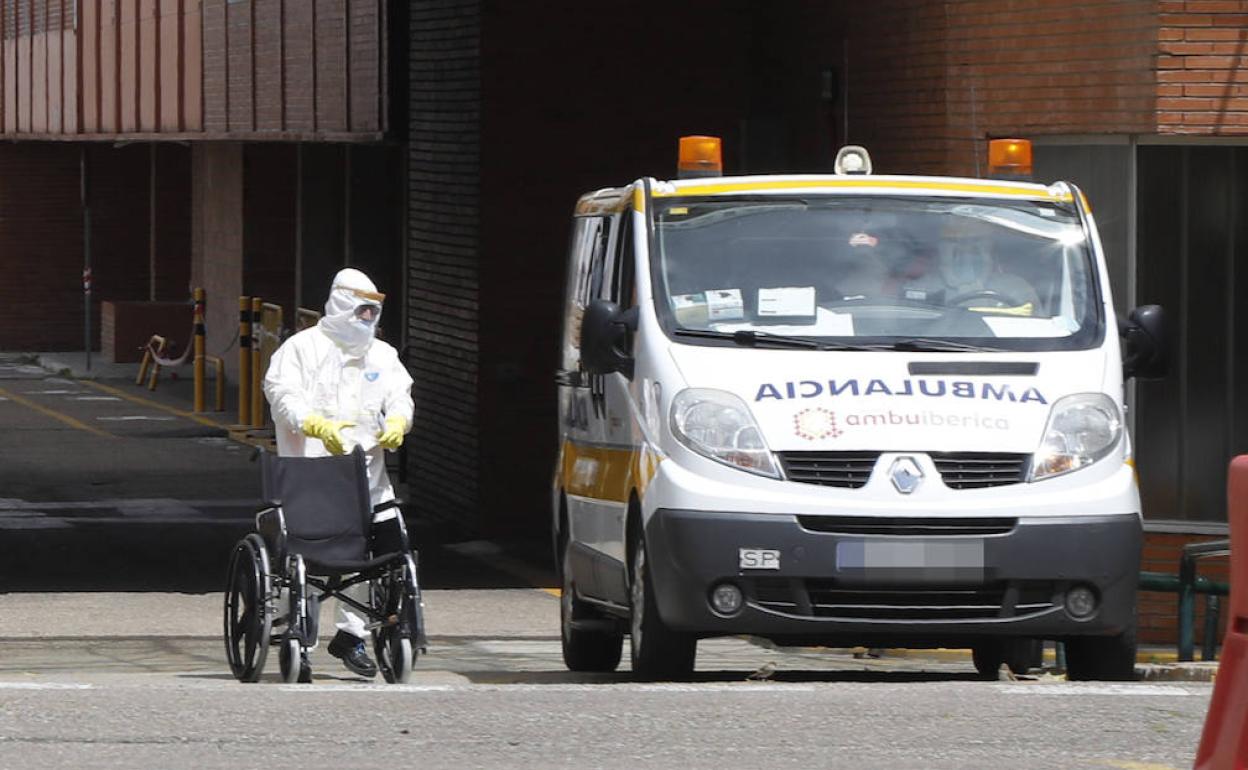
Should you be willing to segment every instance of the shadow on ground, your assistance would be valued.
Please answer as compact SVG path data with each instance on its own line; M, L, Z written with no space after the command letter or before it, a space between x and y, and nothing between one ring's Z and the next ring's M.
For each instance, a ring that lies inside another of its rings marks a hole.
M177 524L142 523L108 524L75 523L64 527L6 528L0 531L0 592L114 591L208 593L222 591L229 558L234 545L252 529L250 520L229 521L210 524ZM419 553L421 585L427 589L468 589L529 588L546 581L521 576L492 566L487 559L456 554L444 539L413 525L414 543ZM532 554L536 572L543 572L542 554Z

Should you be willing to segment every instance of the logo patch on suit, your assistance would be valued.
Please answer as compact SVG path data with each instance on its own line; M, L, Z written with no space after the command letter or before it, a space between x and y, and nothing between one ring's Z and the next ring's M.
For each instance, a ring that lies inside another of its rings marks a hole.
M368 382L375 382L379 377L380 373L375 371L370 372L366 372L364 376Z

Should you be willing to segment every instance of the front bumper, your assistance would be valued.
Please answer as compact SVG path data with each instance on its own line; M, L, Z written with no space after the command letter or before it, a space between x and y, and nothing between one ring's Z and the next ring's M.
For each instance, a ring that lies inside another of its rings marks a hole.
M989 527L977 527L975 518L958 519L967 534L937 534L911 526L915 520L879 518L879 531L863 534L864 518L713 512L658 509L646 524L647 554L662 619L675 629L701 635L750 634L789 644L948 646L973 643L976 638L994 636L1057 638L1119 634L1133 624L1142 532L1138 514L995 518ZM745 607L730 618L714 612L707 601L713 587L723 582L735 583L745 594ZM1100 601L1095 612L1083 619L1073 618L1065 608L1065 592L1077 585L1090 586ZM774 553L779 562L773 569L741 569L741 549L764 549Z

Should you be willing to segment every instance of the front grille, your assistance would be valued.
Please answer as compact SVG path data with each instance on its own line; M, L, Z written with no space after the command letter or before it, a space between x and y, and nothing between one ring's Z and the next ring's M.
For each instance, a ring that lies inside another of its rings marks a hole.
M1053 608L1054 584L1043 581L1003 581L975 586L916 586L875 589L844 585L828 579L758 578L748 588L752 603L775 612L802 617L835 618L855 620L942 620L951 621L1025 617Z
M778 453L786 476L791 481L854 489L865 486L881 453L872 452L794 451Z
M1009 517L988 517L984 518L966 517L951 518L929 517L895 518L802 515L797 517L800 526L809 531L854 535L927 536L966 535L996 535L1010 533L1017 524L1017 519Z
M958 453L929 453L945 484L952 489L976 489L1020 483L1025 480L1030 456L1026 454L1000 453L962 452Z
M807 586L813 616L859 619L916 620L962 620L995 618L1000 615L1005 593L1004 585L969 588L912 588L888 590L870 590L841 587L826 581L808 581Z

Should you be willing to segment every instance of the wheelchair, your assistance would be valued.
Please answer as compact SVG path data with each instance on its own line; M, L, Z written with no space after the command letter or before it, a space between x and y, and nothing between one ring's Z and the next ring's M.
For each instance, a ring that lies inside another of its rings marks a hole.
M349 455L320 458L279 457L265 451L260 454L263 506L256 514L256 531L247 535L232 549L224 599L224 636L228 662L234 676L241 682L259 681L271 646L277 646L282 682L311 682L307 651L317 642L320 603L332 595L366 617L379 671L388 683L408 682L418 655L427 651L415 552L411 548L398 500L371 506L363 451L357 449ZM367 606L342 592L360 583L369 585ZM373 524L374 514L396 508L394 517Z

